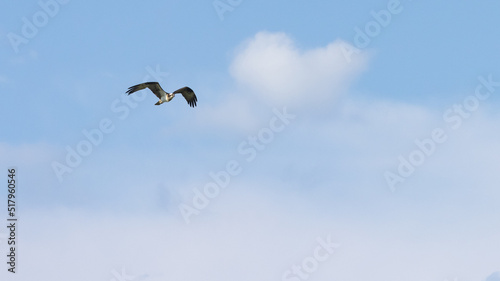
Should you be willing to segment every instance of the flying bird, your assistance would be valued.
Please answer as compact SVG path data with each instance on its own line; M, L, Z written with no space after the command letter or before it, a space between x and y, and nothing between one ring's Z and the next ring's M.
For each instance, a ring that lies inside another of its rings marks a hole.
M160 99L155 105L159 105L163 103L171 101L174 98L175 94L181 94L186 100L189 105L194 108L197 102L197 98L193 90L188 87L184 87L177 90L172 93L165 92L161 87L158 82L148 82L129 87L126 93L129 95L135 92L143 89L148 88Z

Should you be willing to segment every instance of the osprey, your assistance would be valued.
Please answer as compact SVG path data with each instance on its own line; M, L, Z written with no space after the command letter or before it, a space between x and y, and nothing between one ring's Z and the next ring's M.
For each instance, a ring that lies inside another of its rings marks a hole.
M159 105L163 103L168 102L172 100L176 94L180 93L186 100L189 105L194 108L196 106L197 98L193 90L188 87L184 87L177 90L172 93L165 92L161 87L158 82L148 82L129 87L126 93L129 95L135 92L143 89L148 88L160 99L155 105Z

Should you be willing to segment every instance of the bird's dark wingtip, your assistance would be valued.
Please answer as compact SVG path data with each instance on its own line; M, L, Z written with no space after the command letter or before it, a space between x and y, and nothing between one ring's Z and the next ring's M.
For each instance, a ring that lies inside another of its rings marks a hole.
M130 95L131 94L134 92L135 92L135 87L137 86L131 86L131 88L130 86L126 92L126 94Z
M197 102L196 97L194 100L188 101L189 106L194 108L195 107L197 106Z
M194 95L194 99L191 101L193 109L195 106L196 108L197 103L197 99L196 95Z

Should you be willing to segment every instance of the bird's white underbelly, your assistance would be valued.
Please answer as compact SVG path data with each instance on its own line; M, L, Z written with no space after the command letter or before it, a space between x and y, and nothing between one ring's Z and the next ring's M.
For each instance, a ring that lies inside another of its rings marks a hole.
M170 96L166 95L167 96L164 96L161 98L162 102L168 102L172 100L174 96Z

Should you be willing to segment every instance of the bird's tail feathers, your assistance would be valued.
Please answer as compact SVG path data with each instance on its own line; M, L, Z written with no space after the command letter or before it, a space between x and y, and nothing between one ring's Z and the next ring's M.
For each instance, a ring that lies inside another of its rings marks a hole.
M159 105L163 102L159 101L154 105Z

